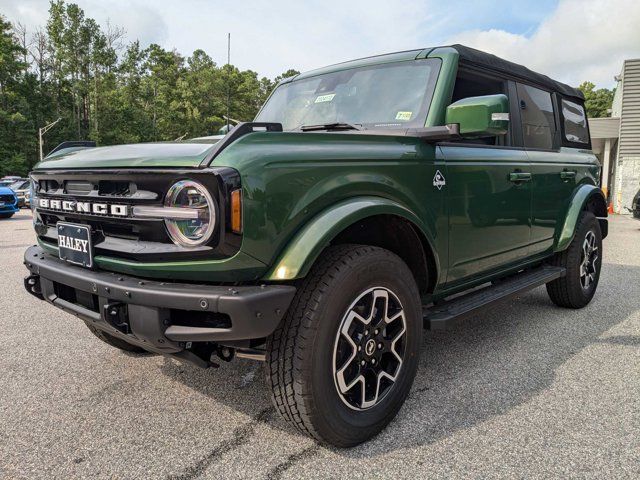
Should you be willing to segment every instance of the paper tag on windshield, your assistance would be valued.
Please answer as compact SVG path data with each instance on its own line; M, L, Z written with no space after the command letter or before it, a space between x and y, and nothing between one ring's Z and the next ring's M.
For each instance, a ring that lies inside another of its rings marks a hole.
M334 93L330 94L328 94L319 96L316 98L314 103L319 103L328 102L332 101L336 94Z
M411 120L412 114L412 112L408 111L399 111L396 116L396 120Z

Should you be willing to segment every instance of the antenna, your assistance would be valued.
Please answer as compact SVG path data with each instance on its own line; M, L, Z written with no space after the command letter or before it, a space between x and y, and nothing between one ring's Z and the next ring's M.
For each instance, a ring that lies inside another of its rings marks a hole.
M53 122L48 124L43 127L39 128L38 132L39 138L39 155L41 162L43 159L43 135L60 121L63 119L61 117L59 118Z
M228 68L227 73L227 113L226 117L227 121L226 126L227 124L227 134L230 130L230 120L229 122L230 114L230 108L231 86L231 70L230 55L231 35L232 34L228 33L228 58L227 64Z

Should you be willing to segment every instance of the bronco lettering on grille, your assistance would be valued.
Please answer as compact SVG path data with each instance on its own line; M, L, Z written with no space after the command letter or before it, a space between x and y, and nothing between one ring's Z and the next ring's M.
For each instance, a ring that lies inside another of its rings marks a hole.
M67 212L101 215L110 215L114 216L125 217L129 215L129 205L124 205L88 202L82 201L58 200L54 199L40 198L38 201L38 207L44 209Z

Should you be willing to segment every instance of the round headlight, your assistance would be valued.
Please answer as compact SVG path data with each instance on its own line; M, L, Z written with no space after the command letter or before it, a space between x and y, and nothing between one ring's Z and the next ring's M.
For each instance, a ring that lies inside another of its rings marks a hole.
M164 203L166 207L184 209L184 214L179 216L181 218L164 219L170 238L177 244L185 246L198 246L207 242L211 237L214 231L216 218L215 205L213 200L207 189L199 183L191 180L183 180L172 185L166 195Z

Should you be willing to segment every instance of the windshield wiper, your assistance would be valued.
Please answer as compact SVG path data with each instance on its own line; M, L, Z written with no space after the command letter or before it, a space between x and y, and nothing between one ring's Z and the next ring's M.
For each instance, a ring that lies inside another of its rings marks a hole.
M300 130L304 132L326 130L326 131L345 130L363 130L363 126L356 126L351 124L345 123L326 123L328 124L308 125L304 125L300 127Z

